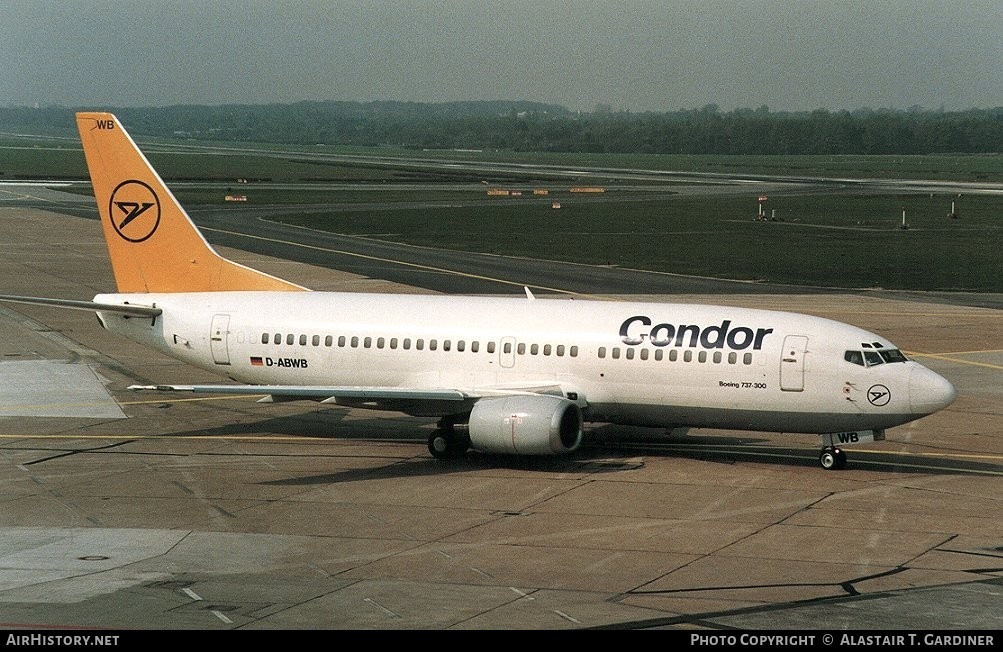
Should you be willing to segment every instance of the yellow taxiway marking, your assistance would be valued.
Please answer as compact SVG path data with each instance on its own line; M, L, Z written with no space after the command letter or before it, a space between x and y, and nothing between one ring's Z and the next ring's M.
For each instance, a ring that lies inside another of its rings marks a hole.
M306 442L329 441L329 439L313 437L269 434L251 435L195 435L173 434L130 435L118 434L73 434L69 433L49 434L26 434L0 433L0 439L77 440L123 440L156 439L251 441L269 442L278 441L295 441ZM1003 454L985 453L943 453L895 451L861 448L852 448L850 452L892 456L922 457L936 459L960 459L991 462L1003 460ZM732 444L694 444L676 443L668 442L647 442L643 447L651 447L675 449L716 450L723 452L736 451L744 453L759 453L759 446L737 447ZM764 454L771 456L782 454L767 450ZM628 447L635 448L639 445L624 443ZM413 441L401 439L401 444ZM803 452L813 452L805 448ZM349 440L352 444L358 440Z
M926 317L978 317L999 318L998 310L978 307L962 308L951 306L948 311L935 312L926 307L915 310L881 310L855 309L850 305L846 309L832 308L823 311L833 313L842 313L890 316L903 316ZM824 300L827 295L818 295L820 300ZM852 294L854 290L847 290L847 294Z
M255 436L245 435L174 435L170 434L138 435L52 434L45 435L35 434L22 434L0 433L0 440L117 440L126 441L151 439L168 440L210 440L233 441L286 442L326 442L331 440L321 438L300 436L278 435L264 434ZM403 443L409 443L409 440L399 440Z
M728 444L681 444L669 442L661 443L649 442L644 445L645 448L659 448L682 451L689 450L729 453L770 458L804 459L801 455L794 453L781 453L774 451L760 451L757 446L739 447ZM935 453L900 451L890 451L874 449L853 448L847 450L851 453L866 453L890 457L915 457L949 461L968 461L992 463L1003 460L1003 455L995 454ZM946 470L983 475L1003 476L1003 470L971 469L910 463L902 465L912 469L938 471ZM865 466L888 465L891 461L867 460L856 458L851 462L855 465ZM638 448L637 445L625 444L626 448Z
M984 367L999 370L1003 370L1003 365L968 360L952 357L959 355L968 355L980 353L996 353L999 351L972 351L961 353L946 353L942 354L906 352L909 357L923 357L930 358L966 365Z

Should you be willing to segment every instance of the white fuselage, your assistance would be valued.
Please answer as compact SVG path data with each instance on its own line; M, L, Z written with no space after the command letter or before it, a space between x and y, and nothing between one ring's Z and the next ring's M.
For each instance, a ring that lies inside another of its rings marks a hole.
M822 318L791 313L705 305L580 300L304 292L215 292L97 296L95 302L155 305L164 311L156 318L127 317L109 312L99 313L107 328L198 367L212 370L246 385L351 386L473 390L554 386L583 404L585 420L663 427L704 427L813 433L887 428L930 414L954 400L954 390L947 381L912 360L863 365L848 360L849 354L893 348L883 338L858 328Z

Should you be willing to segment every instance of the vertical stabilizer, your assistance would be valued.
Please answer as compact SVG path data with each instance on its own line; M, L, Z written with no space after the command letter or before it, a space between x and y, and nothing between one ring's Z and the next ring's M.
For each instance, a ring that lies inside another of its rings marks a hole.
M303 287L225 259L214 251L114 115L107 113L88 112L75 115L119 292L197 292L251 290L278 290L303 291Z

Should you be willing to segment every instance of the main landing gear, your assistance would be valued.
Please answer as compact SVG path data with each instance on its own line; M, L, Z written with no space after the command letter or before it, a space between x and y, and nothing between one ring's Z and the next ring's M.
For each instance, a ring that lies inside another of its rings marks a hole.
M840 448L831 446L827 446L822 449L819 460L822 467L827 470L836 470L845 469L847 462L847 458L845 452Z
M470 437L464 432L457 432L454 428L454 422L444 419L439 422L437 429L430 434L428 440L428 449L432 456L438 459L452 459L464 455L470 446Z

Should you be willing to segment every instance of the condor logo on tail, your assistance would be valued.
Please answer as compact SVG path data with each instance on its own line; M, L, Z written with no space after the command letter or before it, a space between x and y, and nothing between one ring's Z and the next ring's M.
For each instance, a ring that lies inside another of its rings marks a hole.
M159 198L150 186L138 180L128 180L119 184L112 193L109 208L109 213L112 225L119 236L130 242L137 243L145 241L152 236L159 226L161 214Z

